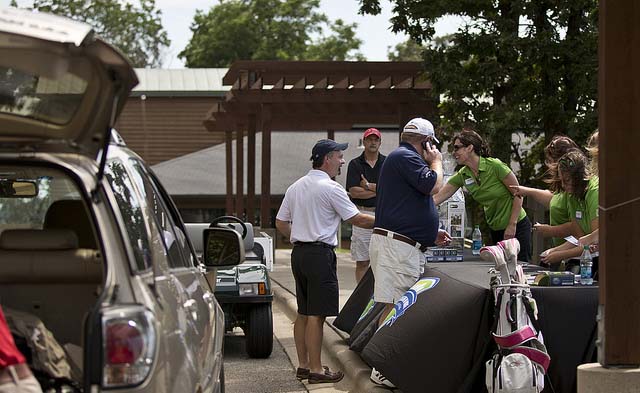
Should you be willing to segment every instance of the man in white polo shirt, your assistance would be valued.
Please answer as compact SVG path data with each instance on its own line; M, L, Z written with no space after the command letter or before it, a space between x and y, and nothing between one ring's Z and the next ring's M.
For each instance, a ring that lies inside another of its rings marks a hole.
M345 163L342 152L349 147L347 143L339 144L332 140L325 139L317 142L313 148L311 159L313 169L288 188L276 217L276 229L289 238L293 246L291 265L296 284L296 292L298 313L294 326L294 336L299 364L296 375L300 379L308 379L309 383L332 383L340 381L343 377L342 371L332 371L322 366L321 351L324 321L327 316L334 316L338 314L338 284L336 268L337 259L334 250L338 243L337 234L341 220L345 220L353 225L366 228L373 228L374 216L362 214L350 200L345 189L333 179L340 173L340 169Z

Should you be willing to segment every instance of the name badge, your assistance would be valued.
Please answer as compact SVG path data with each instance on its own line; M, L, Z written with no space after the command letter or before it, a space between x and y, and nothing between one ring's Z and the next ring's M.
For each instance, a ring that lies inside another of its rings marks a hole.
M472 178L467 178L464 183L468 186L475 183L475 180Z
M576 215L575 213L576 219L582 219L582 212L580 211L576 211Z

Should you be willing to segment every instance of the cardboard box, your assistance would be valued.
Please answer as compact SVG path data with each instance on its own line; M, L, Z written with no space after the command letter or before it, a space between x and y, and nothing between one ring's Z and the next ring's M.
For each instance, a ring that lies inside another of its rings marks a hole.
M454 262L463 261L463 250L456 247L430 247L425 254L426 256L427 262Z
M575 283L575 276L572 272L562 271L545 271L537 274L534 281L534 284L540 286L573 286Z

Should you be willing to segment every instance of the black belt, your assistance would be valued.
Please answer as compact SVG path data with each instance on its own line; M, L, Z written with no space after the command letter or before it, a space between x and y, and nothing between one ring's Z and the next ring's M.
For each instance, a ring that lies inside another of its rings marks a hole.
M372 233L393 238L395 240L401 241L414 247L419 244L419 243L412 239L406 236L379 228L374 228ZM421 245L420 247L420 251L424 252L427 250L427 246Z
M322 242L318 241L314 242L307 242L295 241L297 242L293 242L294 246L312 246L330 248L334 250L335 246Z

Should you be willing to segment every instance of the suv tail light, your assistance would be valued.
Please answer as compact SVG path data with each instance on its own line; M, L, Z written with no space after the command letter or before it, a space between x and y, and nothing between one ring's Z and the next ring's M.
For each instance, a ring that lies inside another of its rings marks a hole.
M103 312L102 319L103 359L103 387L107 388L120 387L140 384L145 380L152 368L156 350L156 323L154 315L147 309L138 305L131 305L108 309Z

